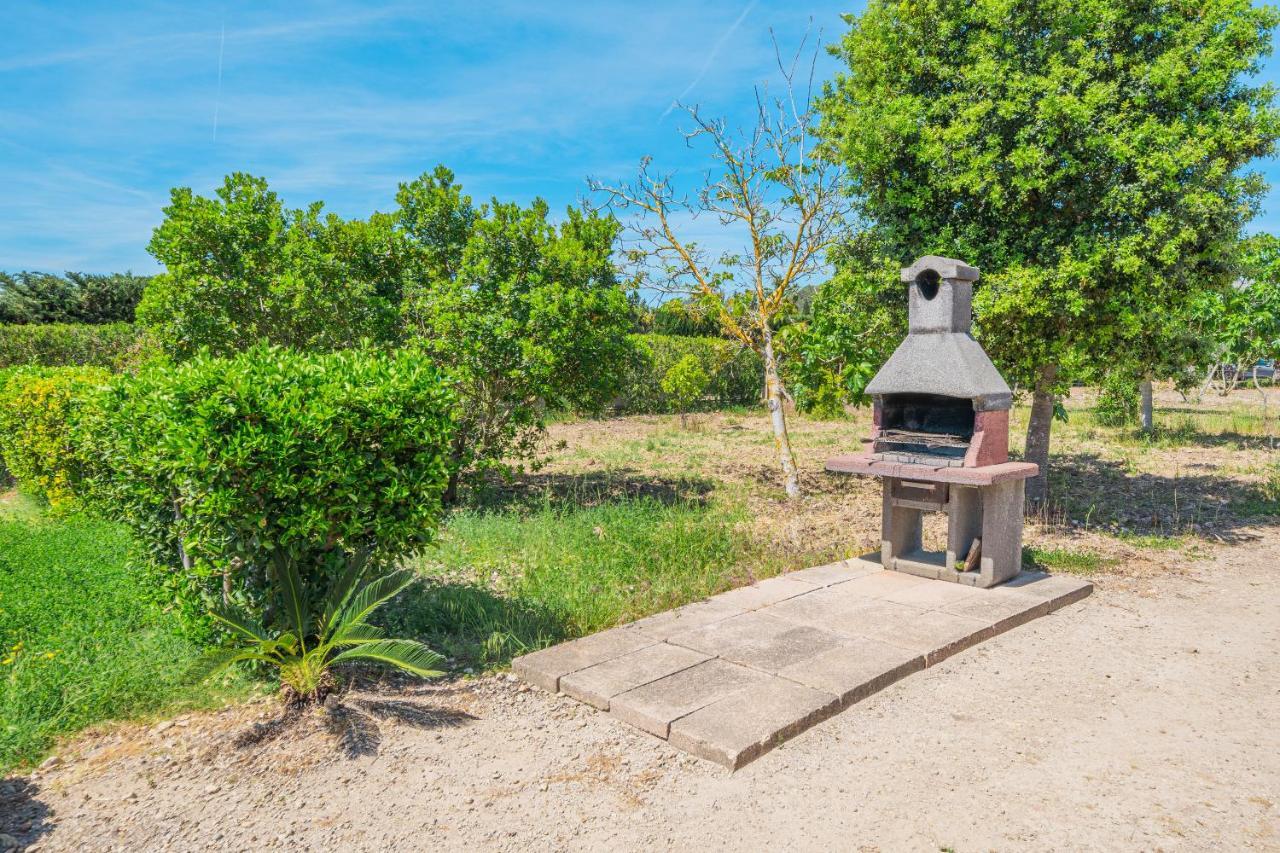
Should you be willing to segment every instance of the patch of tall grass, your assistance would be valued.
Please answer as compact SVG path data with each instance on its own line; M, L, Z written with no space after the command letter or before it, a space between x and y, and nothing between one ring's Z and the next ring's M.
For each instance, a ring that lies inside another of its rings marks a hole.
M746 517L742 509L699 500L640 497L588 506L547 502L533 509L467 510L456 513L447 524L438 547L414 563L426 582L395 609L396 628L415 630L451 656L484 665L503 664L513 656L567 638L580 636L689 602L777 572L782 566L759 551L741 529Z
M176 616L147 601L142 578L128 567L132 544L126 531L116 525L74 517L62 520L43 520L26 506L23 511L0 514L0 769L37 760L58 736L102 721L140 715L181 705L208 705L214 698L207 688L188 687L182 675L201 649L182 635Z

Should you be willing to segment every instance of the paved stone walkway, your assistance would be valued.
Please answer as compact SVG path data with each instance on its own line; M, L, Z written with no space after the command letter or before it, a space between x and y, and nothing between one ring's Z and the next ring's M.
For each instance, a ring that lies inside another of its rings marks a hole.
M735 769L809 727L901 679L966 648L1089 595L1093 585L1077 578L1025 572L1003 585L988 590L882 570L878 563L856 559L791 573L515 659L512 670L521 678L550 692L561 692L609 713L688 752Z

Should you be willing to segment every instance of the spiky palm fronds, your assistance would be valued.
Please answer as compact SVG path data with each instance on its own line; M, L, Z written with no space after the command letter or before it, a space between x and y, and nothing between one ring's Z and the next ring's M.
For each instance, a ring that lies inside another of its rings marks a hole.
M413 640L385 638L383 630L366 622L369 616L413 582L415 576L402 570L371 579L363 577L367 561L358 556L335 583L313 618L307 591L296 566L286 559L275 561L276 577L283 606L283 630L271 635L255 618L237 608L217 608L211 615L234 632L236 644L213 650L193 667L192 676L204 679L242 660L255 660L276 668L286 694L305 702L320 699L332 681L329 669L342 662L367 661L392 666L423 678L438 677L441 657L424 645Z

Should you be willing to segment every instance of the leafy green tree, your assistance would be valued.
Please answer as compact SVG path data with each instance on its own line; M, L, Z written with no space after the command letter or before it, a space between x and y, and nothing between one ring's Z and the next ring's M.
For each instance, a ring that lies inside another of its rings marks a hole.
M362 340L394 341L397 335L404 248L389 216L376 214L366 221L348 221L324 212L319 201L302 210L287 210L264 179L238 173L228 176L213 198L198 197L188 188L173 189L163 222L155 231L148 249L166 269L149 283L138 311L138 319L153 328L163 348L183 359L206 347L214 355L230 355L262 342L313 350L330 350L353 346Z
M829 87L822 102L824 136L850 172L850 190L889 255L905 262L926 252L959 257L982 268L984 278L974 297L980 337L1009 379L1033 394L1025 457L1041 465L1041 477L1027 485L1032 500L1046 499L1050 430L1057 395L1065 391L1073 370L1086 371L1109 352L1093 342L1127 314L1142 319L1220 275L1242 223L1254 214L1265 187L1262 177L1244 169L1251 160L1272 153L1280 124L1270 86L1251 85L1279 18L1274 10L1237 0L1206 3L1127 4L1106 0L1057 0L1013 4L1000 0L872 0L864 14L852 18L838 53L848 67Z
M453 377L460 407L454 446L455 476L448 495L456 495L457 473L473 466L489 467L532 455L544 433L546 410L598 411L616 395L627 365L632 310L618 278L612 255L620 226L615 219L570 208L558 226L549 220L549 207L539 199L527 207L495 200L478 206L463 191L452 172L442 166L399 188L396 221L410 254L402 307L407 336Z
M57 323L102 324L134 321L136 308L149 278L130 273L101 275L67 271L64 277L46 273L23 271L10 276L0 273L0 324L46 324Z
M808 320L784 330L789 357L788 380L800 409L824 417L843 417L845 404L862 405L869 401L863 390L906 332L906 301L904 289L898 284L900 264L890 259L856 256L847 245L833 254L835 274L817 288Z
M1280 239L1270 234L1257 234L1240 242L1238 260L1238 276L1229 287L1203 294L1196 307L1197 328L1209 342L1213 359L1208 378L1226 365L1232 366L1231 383L1223 376L1226 389L1260 359L1280 357ZM1258 385L1255 373L1252 380Z
M680 415L682 426L687 426L687 414L690 408L705 395L710 379L697 356L690 354L681 358L667 370L660 383L662 392L675 404Z

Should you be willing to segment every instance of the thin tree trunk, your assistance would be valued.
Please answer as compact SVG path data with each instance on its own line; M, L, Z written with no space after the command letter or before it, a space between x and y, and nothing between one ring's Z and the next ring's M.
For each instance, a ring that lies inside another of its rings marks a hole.
M768 408L770 412L775 442L784 476L785 491L789 498L798 498L801 494L797 465L793 454L786 423L782 388L772 341L772 330L766 325L764 329L764 349L763 356L765 371L765 382Z
M1208 371L1204 382L1200 390L1199 397L1203 397L1211 387L1214 378L1219 368L1219 364L1215 361L1210 367ZM1200 402L1198 398L1196 402Z
M1053 390L1058 370L1058 365L1044 365L1038 372L1034 389L1025 445L1024 460L1039 465L1039 473L1026 481L1026 498L1031 504L1043 503L1048 500L1048 470L1051 430L1055 401Z
M1141 406L1141 428L1144 433L1151 433L1153 430L1153 384L1151 378L1144 378L1140 384Z

